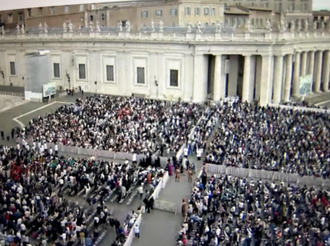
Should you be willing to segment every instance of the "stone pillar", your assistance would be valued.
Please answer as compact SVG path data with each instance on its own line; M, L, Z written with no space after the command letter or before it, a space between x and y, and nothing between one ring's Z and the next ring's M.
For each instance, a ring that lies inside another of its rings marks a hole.
M285 84L284 97L284 101L287 102L290 100L291 89L292 73L292 54L288 54L287 56L286 67L286 75Z
M283 56L276 56L275 59L275 64L274 83L274 92L273 103L278 104L279 104L281 100L282 87L282 83L283 65Z
M228 96L236 96L237 94L238 78L239 62L238 55L230 55L229 61L230 60L229 72L228 91Z
M315 52L313 51L310 52L309 63L308 74L311 74L313 77L314 72L314 68Z
M216 55L215 58L215 62L214 77L213 100L216 101L220 101L221 96L220 93L221 87L220 89L221 79L221 67L223 64L221 62L221 55Z
M292 93L294 97L300 96L299 95L299 87L300 69L300 63L301 55L298 51L295 55L294 72L293 78Z
M259 55L257 55L256 58L256 68L255 85L255 100L259 101L260 99L260 92L261 78L262 62L262 57Z
M251 68L250 70L251 64L251 55L246 55L245 58L244 63L244 67L243 84L242 95L242 99L243 103L245 101L252 102L253 98L253 89L252 91L253 86L251 84Z
M208 74L207 57L202 55L195 55L194 58L194 86L193 101L196 102L203 102L206 100L207 94L208 78Z
M262 56L262 70L261 75L262 81L260 89L260 106L265 106L270 103L271 103L272 87L273 76L274 72L273 61L273 56L268 55L266 56Z
M324 92L328 92L329 90L329 80L330 58L330 51L328 50L326 50L324 56L325 56L324 59L323 76L323 83L322 88Z
M319 92L320 91L321 79L322 75L322 71L323 51L319 51L317 52L316 63L317 61L316 66L315 70L316 70L315 84L314 88L315 92Z
M301 74L302 76L306 75L307 61L307 52L302 52L301 63Z

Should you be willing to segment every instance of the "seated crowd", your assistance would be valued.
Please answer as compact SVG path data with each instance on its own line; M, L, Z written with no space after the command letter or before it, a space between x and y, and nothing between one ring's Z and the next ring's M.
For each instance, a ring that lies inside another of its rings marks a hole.
M330 159L329 143L330 145L329 120L329 115L322 113L294 111L278 108L253 106L246 103L235 102L231 104L226 103L217 109L219 116L219 126L214 138L207 149L205 159L206 162L230 166L277 171L302 175L310 175L329 177L330 171L329 163Z
M0 151L1 160L0 187L2 194L0 198L0 233L6 244L16 245L18 244L29 245L29 237L41 239L43 245L54 242L57 246L66 245L76 245L79 241L82 245L91 246L96 243L105 232L104 226L108 224L116 227L118 232L121 227L119 221L112 217L104 202L116 190L126 190L116 195L120 197L118 201L131 194L133 186L138 186L145 182L156 185L165 171L152 168L142 168L135 165L111 163L89 159L77 159L60 157L48 149L42 152L37 148L18 145L16 149L1 146ZM84 193L90 207L84 208L75 203L70 203L62 196L67 192L72 196ZM122 233L117 233L117 238L121 237Z
M164 101L159 101L147 99L116 97L98 95L81 100L79 98L74 105L66 105L61 107L54 113L49 114L44 117L39 117L34 119L29 122L29 126L18 135L26 139L32 139L37 142L60 143L64 145L96 149L143 154L156 152L160 148L164 148L169 152L176 152L186 140L186 137L199 118L202 112L202 108L199 104L175 102L169 108Z
M330 244L330 217L329 198L330 194L329 190L316 189L312 187L300 187L296 185L249 180L237 177L222 175L218 178L214 175L209 178L204 171L199 179L196 179L195 186L192 191L191 198L187 203L183 200L182 209L185 219L177 241L181 245L206 245L210 246L225 245L241 245L248 246L253 245L257 246L264 245L283 245L287 246L300 245L311 245L320 246Z

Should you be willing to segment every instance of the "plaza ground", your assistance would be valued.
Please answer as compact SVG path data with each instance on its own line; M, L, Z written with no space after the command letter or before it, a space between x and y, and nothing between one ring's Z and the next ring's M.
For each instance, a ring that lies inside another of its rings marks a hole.
M157 210L153 210L150 214L143 214L143 221L140 229L141 239L134 239L133 246L166 246L175 245L175 239L181 226L182 219L181 214L175 214ZM67 103L72 103L83 95L77 93L73 96L68 96L61 98L55 99L54 102L48 105L43 103L35 103L29 102L7 110L0 113L0 128L5 132L5 136L10 136L11 129L19 124L12 120L15 118L25 125L34 117L42 116L48 113L53 112L59 107ZM173 175L169 180L167 186L160 193L159 200L175 203L179 207L183 198L189 198L192 187L192 183L188 183L187 179L187 175L181 175L181 182L175 182ZM105 203L109 209L113 211L114 216L123 224L126 216L132 209L136 210L141 203L137 195L128 206L127 203L127 198L123 204L119 204L110 200ZM309 100L316 105L330 107L330 93L323 93L318 96L313 97ZM115 233L113 228L109 228L108 233L99 246L111 245L115 238ZM197 161L195 157L189 157L190 161L195 163L197 172L202 168L202 161ZM11 138L10 141L0 139L0 144L5 145L13 145L16 143ZM84 204L87 200L81 196L80 197L68 198L79 202L79 204ZM92 94L85 94L84 97L91 95ZM83 157L76 155L69 156L78 157ZM0 108L2 107L0 99Z

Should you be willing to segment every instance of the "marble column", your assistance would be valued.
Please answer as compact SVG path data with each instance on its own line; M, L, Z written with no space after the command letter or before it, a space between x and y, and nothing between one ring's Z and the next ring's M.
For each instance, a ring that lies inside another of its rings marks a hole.
M256 57L256 65L255 84L255 100L259 101L260 99L260 90L261 78L262 62L262 56L258 55Z
M244 58L244 70L243 81L242 100L243 102L248 101L248 102L252 102L253 98L253 86L251 83L251 68L250 70L251 64L251 55L246 55Z
M194 86L193 101L196 102L203 102L206 100L207 96L208 76L208 63L207 56L199 55L195 55L194 58Z
M300 63L301 55L298 51L295 55L294 71L293 80L292 91L292 95L295 97L299 96L299 87L300 69Z
M326 50L324 56L325 56L324 59L323 76L323 83L322 88L324 92L330 91L329 90L329 80L330 58L330 51L328 50Z
M307 63L307 52L302 52L301 63L301 74L302 76L306 75Z
M316 62L315 72L316 74L315 79L315 83L314 90L315 92L319 92L320 90L321 81L322 75L322 71L323 51L318 51L316 55Z
M312 51L310 53L309 59L309 63L308 74L309 74L313 75L314 73L314 67L315 53L316 52Z
M275 58L275 62L274 81L274 90L273 99L273 103L278 104L280 103L281 99L282 86L283 62L283 56L276 56Z
M213 100L217 102L221 100L220 99L224 97L225 89L222 84L225 84L223 80L222 79L222 71L224 66L224 62L222 62L223 58L221 55L216 55L215 58L214 80L214 83Z
M284 97L284 101L286 102L290 101L291 88L292 74L292 54L288 54L286 59L286 75L285 84Z
M262 56L262 68L261 75L262 81L260 89L260 106L265 106L270 103L271 103L272 87L272 83L274 70L273 61L273 56L265 55L267 56Z

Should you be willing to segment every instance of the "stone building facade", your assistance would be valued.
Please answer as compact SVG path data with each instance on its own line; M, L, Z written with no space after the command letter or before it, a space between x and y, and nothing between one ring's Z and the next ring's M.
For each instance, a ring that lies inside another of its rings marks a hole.
M42 30L38 33L19 33L0 36L0 69L4 74L4 78L0 77L0 84L20 86L24 86L24 79L30 71L26 71L25 54L39 50L50 50L52 78L58 86L64 88L81 87L84 91L127 96L134 94L139 94L152 98L201 102L207 100L217 101L229 95L237 95L248 101L260 101L261 105L283 101L299 96L299 82L302 76L312 75L313 92L328 91L329 87L330 50L329 46L330 34L323 24L321 29L312 23L303 23L289 29L284 19L276 24L278 29L272 28L256 31L249 26L245 26L245 30L228 32L219 25L212 29L191 27L177 32L169 31L164 27L154 31L139 33L131 32L129 26L112 31L101 31L93 28L85 32L74 30L67 32L46 32Z

